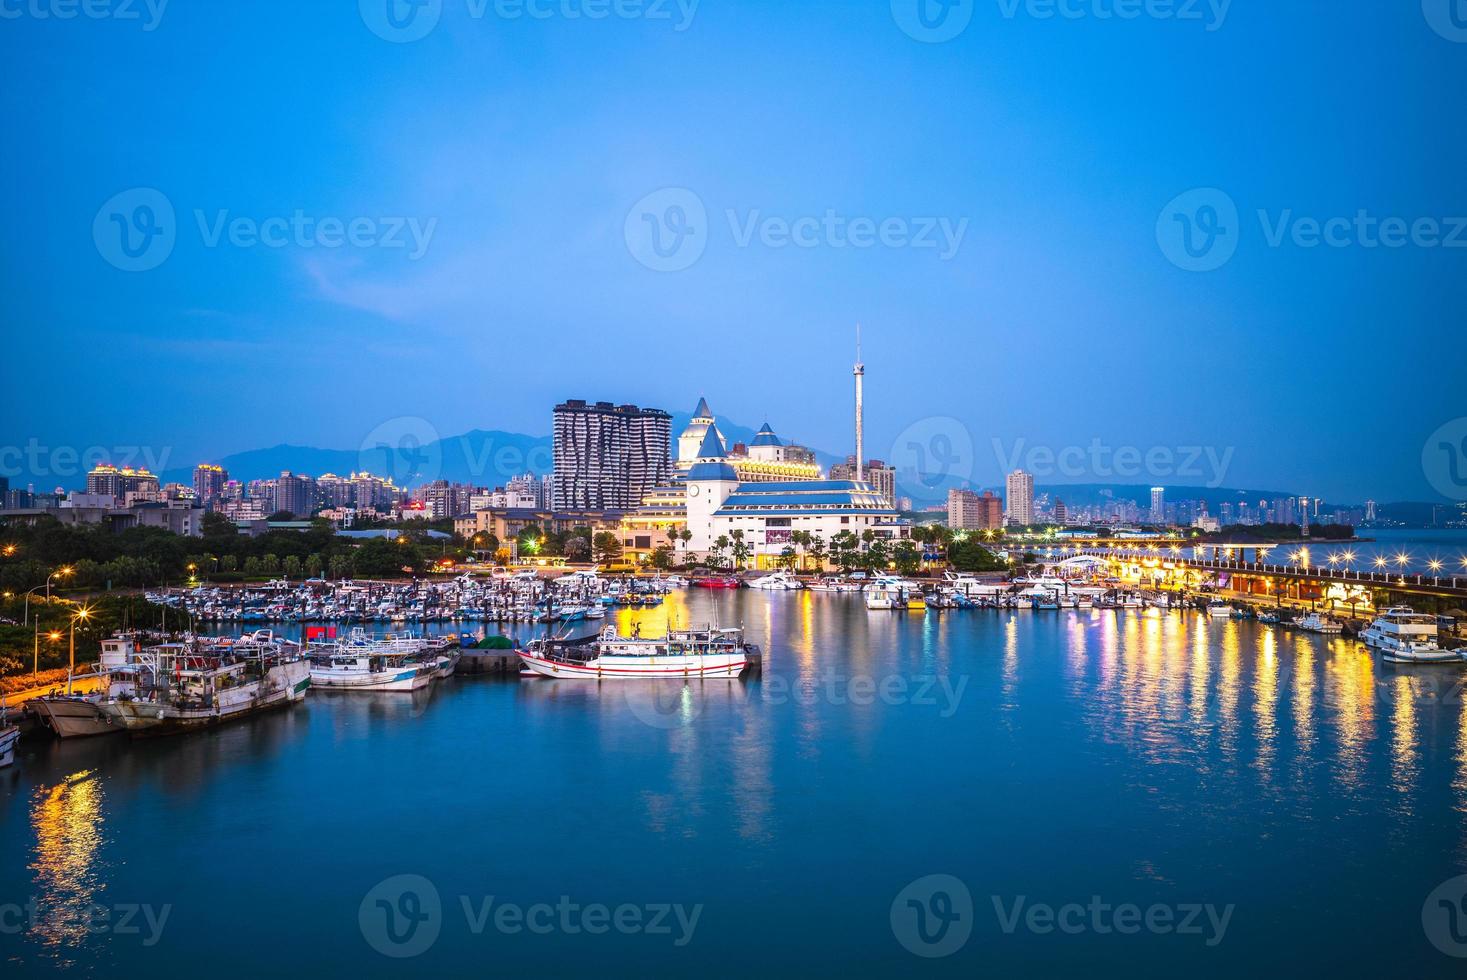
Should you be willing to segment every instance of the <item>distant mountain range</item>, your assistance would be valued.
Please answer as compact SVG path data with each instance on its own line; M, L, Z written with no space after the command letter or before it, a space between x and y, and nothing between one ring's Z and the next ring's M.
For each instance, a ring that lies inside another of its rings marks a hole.
M411 487L436 479L494 487L527 472L542 476L552 471L552 437L492 430L474 430L454 437L438 437L423 420L405 419L385 424L367 438L360 450L332 449L286 444L232 454L209 461L223 466L233 480L273 479L285 471L314 476L330 473L344 476L357 470L390 477L400 486ZM717 426L729 444L751 442L757 430L721 418ZM168 470L160 474L161 481L192 484L192 468ZM690 424L691 414L674 414L672 424L675 456L677 435ZM825 468L846 458L816 449L817 459Z

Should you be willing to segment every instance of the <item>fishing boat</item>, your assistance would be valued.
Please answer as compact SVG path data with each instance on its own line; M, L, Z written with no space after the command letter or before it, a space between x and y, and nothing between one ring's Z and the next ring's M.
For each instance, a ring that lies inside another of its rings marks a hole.
M605 679L714 678L736 678L758 658L758 648L744 642L742 629L705 626L697 629L671 630L663 637L648 639L636 634L623 638L613 626L608 626L596 635L579 639L548 637L534 640L517 652L526 669L538 675L554 678L601 680Z
M311 684L309 665L297 643L275 639L268 629L239 639L194 639L137 650L133 662L113 673L132 675L132 693L102 698L96 706L111 724L134 734L161 735L209 727L303 699Z
M0 769L6 768L14 764L15 756L15 749L20 737L20 731L19 727L10 722L5 708L0 704Z
M1341 624L1333 620L1315 613L1310 613L1296 622L1297 627L1308 632L1330 635L1337 635L1343 633L1343 628Z
M459 660L456 652L431 653L426 641L410 634L389 634L379 637L370 635L360 628L354 628L345 638L310 644L308 648L311 684L322 689L400 692L417 690L428 686L437 676L450 676ZM452 659L447 666L440 661L439 656Z
M124 729L115 725L98 707L103 699L127 697L135 694L137 674L127 668L135 662L137 647L134 637L120 635L103 640L100 659L92 671L101 685L96 691L85 694L72 693L76 678L69 676L66 692L46 695L31 699L28 704L43 725L62 739L120 733Z
M1368 645L1381 651L1384 659L1390 662L1428 664L1462 663L1464 659L1463 651L1442 649L1438 643L1438 625L1435 616L1419 613L1408 607L1391 607L1360 633L1360 638Z

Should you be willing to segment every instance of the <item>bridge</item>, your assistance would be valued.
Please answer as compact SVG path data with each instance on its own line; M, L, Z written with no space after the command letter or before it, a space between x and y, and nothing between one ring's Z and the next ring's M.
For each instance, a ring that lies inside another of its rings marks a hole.
M1454 609L1467 609L1467 575L1446 576L1428 573L1365 571L1354 569L1263 562L1272 546L1201 545L1190 547L1193 557L1185 555L1180 547L1152 547L1113 549L1086 548L1070 549L1059 565L1077 568L1085 562L1127 567L1142 580L1150 579L1157 584L1179 579L1183 585L1209 580L1232 592L1261 600L1332 603L1342 607L1369 606L1379 609L1394 604L1409 604L1429 612L1446 613ZM1254 550L1251 562L1245 552Z

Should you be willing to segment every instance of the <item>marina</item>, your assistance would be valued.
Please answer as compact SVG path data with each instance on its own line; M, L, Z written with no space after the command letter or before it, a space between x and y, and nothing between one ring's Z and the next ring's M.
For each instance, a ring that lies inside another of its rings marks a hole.
M455 895L489 893L526 904L564 893L579 902L615 901L630 890L657 900L705 904L697 948L735 972L756 969L767 953L746 943L751 928L782 949L787 968L820 975L822 958L798 948L797 937L816 927L872 971L900 971L908 961L885 925L890 895L937 869L1004 897L1028 889L1056 902L1100 893L1106 902L1223 901L1237 904L1228 937L1192 972L1217 977L1291 946L1293 910L1306 905L1341 928L1372 933L1363 950L1324 944L1308 952L1315 969L1433 969L1435 951L1420 942L1419 902L1467 858L1467 724L1458 671L1385 664L1362 643L1181 609L997 610L975 615L871 613L858 595L744 591L672 591L660 607L618 610L609 617L621 635L661 636L671 622L738 622L765 654L762 673L739 680L608 682L461 676L406 694L316 697L190 738L26 740L4 783L0 867L9 893L34 894L45 908L123 901L173 905L165 943L79 932L45 916L11 945L9 963L174 972L209 955L212 882L142 859L174 840L229 840L230 901L264 908L311 941L296 968L340 973L383 969L357 928L357 906L376 883L406 870L429 879L451 911ZM1133 948L1095 934L1048 946L1005 933L990 913L974 927L992 968L1061 970L1137 957ZM502 970L532 970L544 953L532 934L482 936L448 915L437 943L414 965L453 971L490 950ZM590 970L614 956L666 948L647 936L557 937L559 963ZM268 845L281 861L304 860L324 834L353 863L280 889L278 874L247 857ZM549 813L558 825L598 827L602 855L545 847L463 847L462 840L537 840ZM1182 940L1143 947L1143 962L1162 970L1196 963L1197 949ZM406 834L383 854L380 827L414 825L426 811L442 816L447 834ZM244 946L220 972L238 977L272 968L270 949ZM1347 866L1351 876L1323 890L1313 869ZM1077 837L1075 806L1104 797ZM521 647L546 631L543 624L511 626ZM1397 905L1368 900L1384 891L1419 898ZM615 767L617 781L568 777ZM282 820L299 828L299 838L280 844ZM1331 826L1332 833L1285 833L1299 826ZM859 819L830 819L832 806Z

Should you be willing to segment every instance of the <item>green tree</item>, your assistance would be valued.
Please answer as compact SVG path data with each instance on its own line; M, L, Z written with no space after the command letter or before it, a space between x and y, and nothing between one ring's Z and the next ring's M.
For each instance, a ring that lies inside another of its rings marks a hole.
M735 529L731 534L732 539L731 556L736 570L744 568L752 553L752 547L746 542L744 531Z
M652 553L651 558L651 565L660 571L664 571L673 567L674 561L674 551L672 547L667 545L657 547Z
M833 536L830 543L830 558L839 567L842 572L849 572L855 567L859 541L850 530L842 530Z
M284 574L287 579L299 579L303 577L303 564L300 558L294 555L291 555L286 557L283 563L283 570Z
M917 543L907 540L903 540L898 542L892 552L892 558L901 574L911 574L917 571L921 562L921 552Z
M599 563L609 563L620 557L622 553L622 546L619 536L607 530L594 534L592 541L595 560Z

